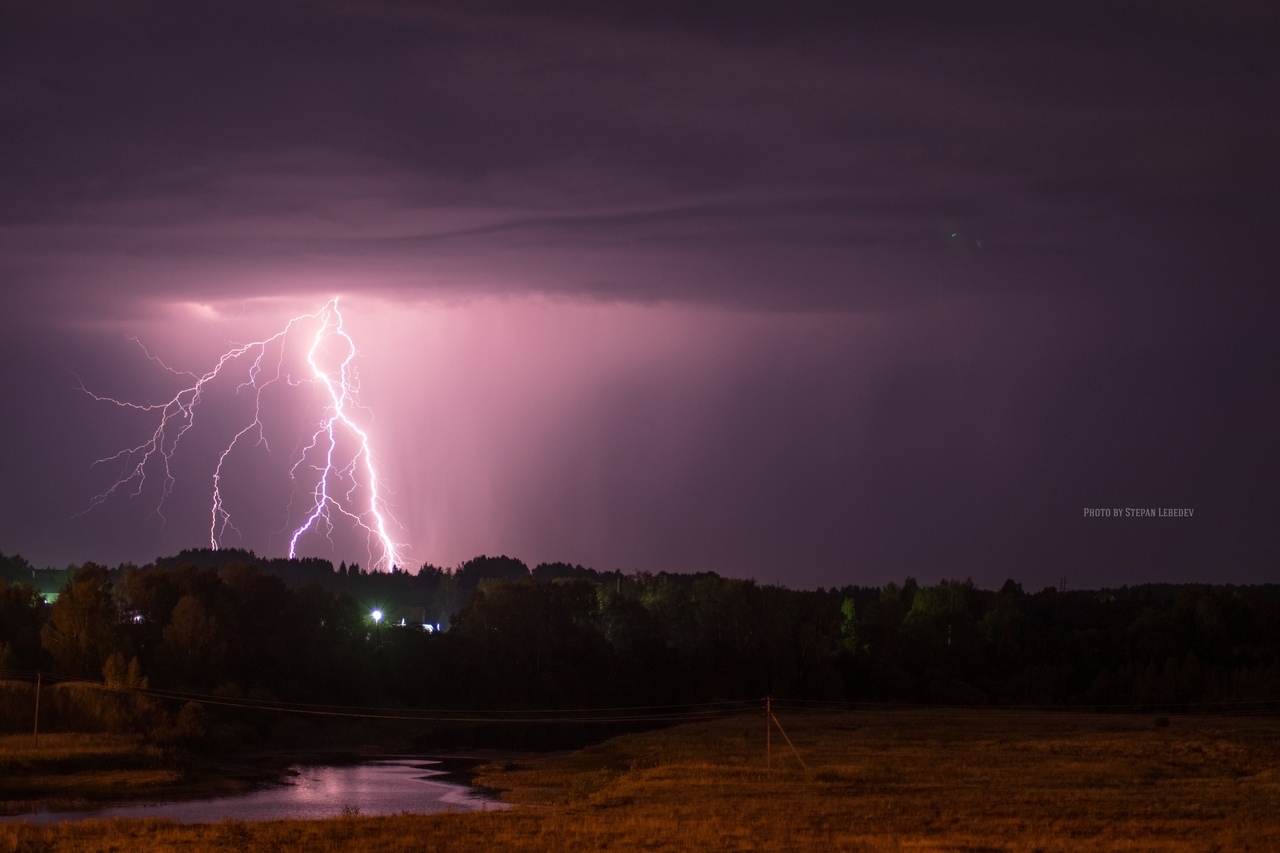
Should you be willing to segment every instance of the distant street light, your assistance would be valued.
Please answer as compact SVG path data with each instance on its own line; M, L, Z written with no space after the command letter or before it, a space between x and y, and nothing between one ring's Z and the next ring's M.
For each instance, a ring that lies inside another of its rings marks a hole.
M374 609L371 613L371 615L375 623L380 623L383 617L382 611L378 609Z

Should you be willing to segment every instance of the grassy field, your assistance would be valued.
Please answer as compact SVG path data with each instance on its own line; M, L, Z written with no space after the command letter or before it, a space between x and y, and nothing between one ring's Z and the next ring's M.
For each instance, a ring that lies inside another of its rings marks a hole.
M783 715L782 721L809 769L805 770L775 734L772 770L766 769L762 718L734 718L618 738L571 754L537 757L483 767L477 779L520 807L502 812L373 818L350 817L321 822L228 823L194 826L154 821L88 822L45 827L22 824L0 825L0 850L315 850L319 851L796 849L1001 851L1150 850L1280 850L1280 721L1266 718L1174 717L1164 726L1149 717L989 712L897 711L818 716Z
M153 800L196 798L239 793L275 778L292 760L287 756L235 756L222 761L178 761L136 735L48 733L40 735L38 749L31 734L0 736L0 815L16 815L44 807L65 810L136 799Z
M23 811L32 802L66 807L126 797L132 792L162 790L181 782L181 772L165 766L159 751L146 748L137 737L124 735L57 733L40 736L38 749L31 734L0 736L0 813Z

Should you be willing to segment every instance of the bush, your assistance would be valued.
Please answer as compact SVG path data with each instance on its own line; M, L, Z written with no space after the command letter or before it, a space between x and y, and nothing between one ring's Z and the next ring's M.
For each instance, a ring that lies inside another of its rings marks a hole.
M164 721L151 732L151 739L160 745L170 747L179 746L188 748L194 746L204 739L208 733L209 723L208 717L203 707L198 702L187 702L172 722Z
M0 732L13 733L31 730L34 722L35 698L35 684L17 681L0 681Z

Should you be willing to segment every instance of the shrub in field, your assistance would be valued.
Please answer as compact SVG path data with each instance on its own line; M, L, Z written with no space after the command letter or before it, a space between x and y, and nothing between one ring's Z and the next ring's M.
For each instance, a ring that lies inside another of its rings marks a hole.
M0 732L11 733L31 730L34 719L35 685L18 681L0 681Z
M203 706L196 702L187 702L172 721L166 719L159 723L150 733L150 739L159 745L167 747L175 746L190 747L202 741L208 733L209 721Z
M101 685L88 683L55 684L45 690L41 702L41 728L52 731L107 732L111 733L146 732L163 723L165 714L146 696Z

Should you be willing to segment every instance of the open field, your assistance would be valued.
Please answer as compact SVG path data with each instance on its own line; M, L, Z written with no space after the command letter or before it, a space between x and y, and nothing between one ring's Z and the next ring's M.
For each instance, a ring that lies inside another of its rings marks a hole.
M195 826L153 821L90 822L43 827L21 824L0 826L0 851L19 850L412 850L783 849L1017 851L1126 850L1280 850L1280 721L1268 718L1174 717L1164 726L1147 717L987 711L871 711L837 715L781 715L783 724L809 769L805 772L775 732L772 771L765 768L763 720L759 717L728 719L618 738L577 752L482 767L477 782L504 790L504 798L523 807L503 812Z

